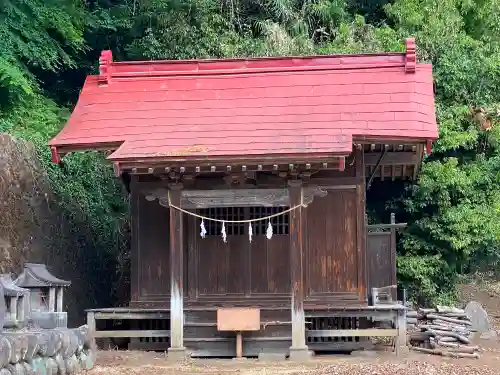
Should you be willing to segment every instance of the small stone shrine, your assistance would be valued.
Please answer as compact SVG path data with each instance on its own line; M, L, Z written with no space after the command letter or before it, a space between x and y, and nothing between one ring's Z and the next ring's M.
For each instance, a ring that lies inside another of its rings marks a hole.
M25 300L29 293L29 290L20 287L14 284L11 274L2 274L0 277L0 285L3 290L3 299L5 306L5 310L3 314L5 323L4 324L11 326L19 326L23 324L25 320L26 314L25 315L26 304Z
M45 265L28 263L21 274L14 282L10 274L0 275L0 375L39 375L60 374L71 375L88 372L94 367L96 346L92 331L86 325L75 328L67 328L67 319L62 322L60 318L67 315L62 310L62 289L71 283L58 279L49 273ZM34 312L28 309L33 306Z
M42 328L46 328L67 327L67 313L63 311L63 294L64 288L69 286L71 282L54 277L47 269L46 264L26 263L23 271L14 282L19 287L25 288L29 290L29 297L26 306L26 310L30 312L30 318L34 324Z

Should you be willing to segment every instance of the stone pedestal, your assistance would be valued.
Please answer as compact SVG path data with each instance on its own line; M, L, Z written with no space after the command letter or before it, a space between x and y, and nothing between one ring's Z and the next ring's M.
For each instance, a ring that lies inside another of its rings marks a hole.
M306 346L302 348L294 348L292 347L289 349L290 351L289 361L305 361L310 360L314 356L313 352L309 350L307 346Z
M180 362L185 360L189 358L188 351L187 353L186 348L168 348L167 353L167 360L170 362Z

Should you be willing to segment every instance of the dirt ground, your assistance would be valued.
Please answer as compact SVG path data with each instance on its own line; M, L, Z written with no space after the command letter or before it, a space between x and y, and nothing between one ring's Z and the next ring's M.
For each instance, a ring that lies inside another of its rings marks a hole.
M165 355L161 353L142 352L102 351L98 353L97 364L93 370L89 371L88 375L171 375L175 374L190 375L206 374L223 375L235 374L242 375L290 375L294 374L321 375L439 375L472 375L479 374L483 375L500 374L500 340L478 342L481 348L480 359L454 359L428 355L412 352L403 357L397 357L393 354L387 352L329 356L318 356L310 361L302 363L282 362L263 362L252 359L248 359L240 361L230 360L189 360L181 364L175 364L169 363ZM472 284L462 286L460 295L463 303L473 299L481 302L488 311L498 330L500 321L500 293L493 287L486 288Z

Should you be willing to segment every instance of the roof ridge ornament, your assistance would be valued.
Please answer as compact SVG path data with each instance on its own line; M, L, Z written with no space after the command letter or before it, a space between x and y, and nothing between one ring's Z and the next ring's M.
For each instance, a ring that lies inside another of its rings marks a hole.
M415 38L406 38L405 41L406 50L405 53L405 69L406 73L414 73L416 70L416 45Z
M107 85L111 82L112 72L112 65L113 59L111 50L103 50L99 58L99 76L98 80L100 85Z

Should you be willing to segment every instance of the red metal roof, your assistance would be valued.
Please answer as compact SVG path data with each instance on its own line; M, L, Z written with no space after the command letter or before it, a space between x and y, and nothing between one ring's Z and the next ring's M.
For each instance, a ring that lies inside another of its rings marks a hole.
M115 161L157 158L166 159L250 156L319 155L346 155L351 152L353 141L366 139L395 140L418 142L433 140L438 137L434 103L432 71L430 64L415 64L415 49L413 40L407 40L407 53L326 56L232 60L112 62L111 51L104 51L100 60L100 75L87 77L76 106L64 129L50 141L54 158L69 151L89 149L115 149L108 158Z

